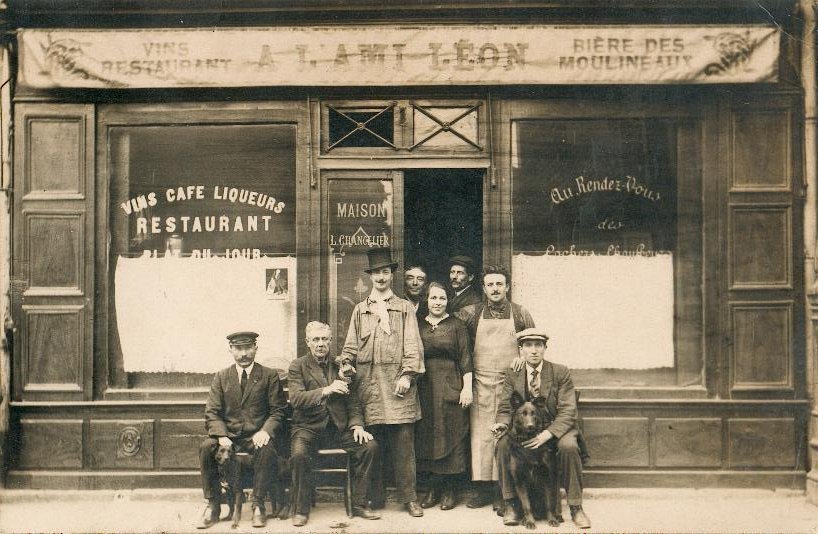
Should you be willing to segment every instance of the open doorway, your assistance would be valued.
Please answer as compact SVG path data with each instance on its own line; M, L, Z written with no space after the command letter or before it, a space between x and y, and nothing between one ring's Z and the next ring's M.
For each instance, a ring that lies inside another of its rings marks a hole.
M426 267L429 280L448 283L448 258L455 255L466 255L473 258L478 270L482 264L483 242L482 238L483 210L483 181L484 171L480 169L418 169L404 171L404 266L419 263Z

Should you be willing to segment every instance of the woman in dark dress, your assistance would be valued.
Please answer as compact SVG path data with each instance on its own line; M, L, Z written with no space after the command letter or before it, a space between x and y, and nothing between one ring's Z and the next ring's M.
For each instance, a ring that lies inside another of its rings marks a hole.
M427 291L428 315L418 322L424 349L426 372L418 381L418 390L421 406L422 419L416 424L416 456L418 471L429 473L429 490L421 502L421 507L428 508L440 502L442 510L451 510L455 504L454 490L457 476L466 471L469 413L468 408L473 401L472 382L472 355L468 333L465 323L447 313L447 295L444 286L433 282Z

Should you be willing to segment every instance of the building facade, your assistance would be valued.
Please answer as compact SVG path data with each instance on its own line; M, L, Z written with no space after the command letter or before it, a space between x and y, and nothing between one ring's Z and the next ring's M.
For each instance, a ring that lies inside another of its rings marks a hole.
M68 12L47 0L6 2L5 81L2 89L7 293L4 376L5 480L9 488L99 488L195 486L204 400L212 372L228 364L223 335L242 328L259 331L259 362L283 369L305 349L301 334L308 320L325 320L342 341L352 307L370 292L364 269L367 248L390 246L402 266L422 262L433 280L448 278L447 257L465 253L481 264L506 264L512 271L512 294L551 335L548 357L572 368L590 450L588 486L803 487L811 485L809 436L816 370L808 293L812 290L815 233L814 106L813 6L807 2L655 2L508 2L381 5L374 2L204 2L95 2Z

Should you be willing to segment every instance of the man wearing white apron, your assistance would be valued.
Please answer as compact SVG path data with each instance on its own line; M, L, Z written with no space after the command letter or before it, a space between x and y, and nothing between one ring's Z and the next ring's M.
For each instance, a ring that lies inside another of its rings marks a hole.
M494 456L496 440L491 431L496 416L506 371L509 367L520 368L524 361L518 357L516 333L535 326L531 315L522 307L507 300L511 279L509 272L502 266L487 266L483 274L483 288L486 298L484 302L467 306L454 314L466 323L473 340L474 352L474 401L471 407L470 417L472 478L475 482L475 491L467 506L471 508L482 507L495 499L495 508L499 508L501 501L493 481L498 481L498 471Z

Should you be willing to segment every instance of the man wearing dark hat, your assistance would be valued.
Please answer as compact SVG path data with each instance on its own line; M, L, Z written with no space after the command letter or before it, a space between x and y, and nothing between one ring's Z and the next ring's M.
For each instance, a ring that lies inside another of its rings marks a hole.
M567 367L544 360L548 336L538 328L529 328L517 333L517 339L520 356L524 358L525 364L521 370L507 369L495 423L490 430L496 435L501 435L495 450L499 472L499 481L505 504L504 525L518 525L520 520L515 504L516 493L509 469L512 440L504 433L511 423L512 413L510 400L514 391L527 401L540 397L546 398L545 408L553 422L539 434L521 444L528 449L544 451L546 447L556 447L558 465L573 521L579 529L590 528L591 524L582 507L582 463L581 436L578 429L576 398L570 373Z
M379 514L370 510L367 504L367 495L370 485L372 467L378 453L378 446L372 435L364 429L362 410L355 390L359 384L359 377L355 376L345 380L340 378L338 365L329 358L332 337L329 325L313 320L305 326L306 342L311 352L291 362L288 377L289 398L293 408L293 417L290 464L292 472L291 500L294 526L303 526L307 523L312 502L311 465L317 449L323 446L336 447L341 446L350 456L352 483L352 510L354 516L375 520L380 518Z
M264 498L277 462L273 438L280 430L285 416L286 402L277 370L264 367L254 362L257 350L256 339L259 335L254 332L237 332L227 336L229 343L229 351L236 363L216 373L213 379L205 409L205 421L208 438L204 440L200 448L200 466L203 490L207 505L198 528L208 528L219 520L220 504L220 485L214 454L218 446L233 447L234 451L253 455L253 481L252 526L261 528L266 522L266 513L264 509Z
M366 270L372 283L372 290L368 297L354 308L343 350L339 358L355 361L360 381L357 390L367 429L374 434L379 444L391 451L397 488L397 496L413 517L422 517L423 511L417 501L416 488L416 462L414 448L414 424L421 416L415 378L425 372L422 347L414 308L411 303L394 295L391 286L397 263L392 261L390 248L378 248L367 251L369 266Z
M450 291L448 312L452 314L457 311L466 306L479 303L482 298L480 292L474 286L474 262L471 257L459 255L449 259L450 271L449 275L450 283Z

